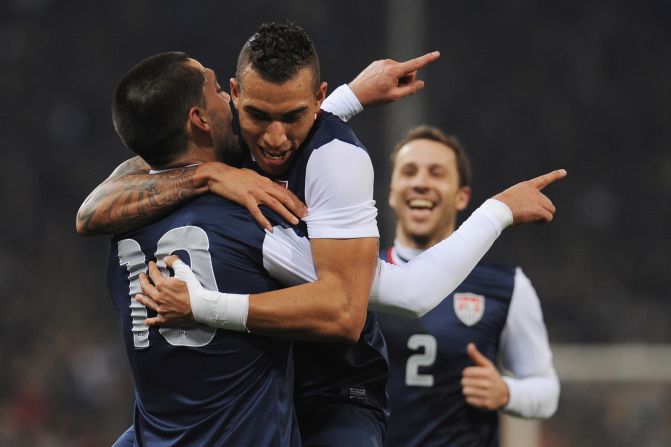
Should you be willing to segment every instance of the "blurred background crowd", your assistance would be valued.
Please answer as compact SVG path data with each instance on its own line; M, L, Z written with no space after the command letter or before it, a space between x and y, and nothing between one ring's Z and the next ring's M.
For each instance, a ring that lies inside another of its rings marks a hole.
M157 52L182 49L216 71L223 86L234 73L238 49L263 21L290 19L310 32L320 54L322 73L331 90L347 81L376 58L403 59L440 49L441 59L420 73L427 87L410 102L367 111L351 121L376 166L376 197L383 245L392 243L393 216L387 207L388 155L396 140L410 127L424 121L457 135L470 153L474 174L472 207L511 184L563 166L570 176L547 191L559 209L552 224L508 230L489 253L492 260L521 265L539 292L551 343L605 344L616 343L667 344L671 336L671 296L669 289L671 238L671 3L664 1L593 0L582 2L353 0L272 2L164 1L6 0L0 4L0 31L4 44L0 52L3 107L0 111L2 214L0 269L0 446L107 446L131 423L132 383L115 314L107 295L104 272L107 237L79 238L74 231L75 212L87 193L132 153L115 137L109 109L116 83L132 65ZM564 383L558 414L542 426L543 446L668 446L671 435L671 377L664 382Z

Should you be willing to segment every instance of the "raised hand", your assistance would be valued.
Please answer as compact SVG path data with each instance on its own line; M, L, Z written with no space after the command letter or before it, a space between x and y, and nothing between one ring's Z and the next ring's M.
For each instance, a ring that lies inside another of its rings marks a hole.
M517 184L509 188L492 198L499 200L507 205L511 209L513 216L513 224L519 224L535 222L551 222L556 211L555 207L551 200L541 192L546 186L556 181L565 177L568 173L563 169L559 169L538 177Z
M461 382L462 392L467 403L472 406L483 409L492 410L498 410L507 404L509 399L509 390L507 384L503 380L495 365L489 359L479 352L474 343L469 343L467 347L467 352L469 356L473 361L475 365L464 369Z
M417 71L438 59L440 55L438 50L404 62L399 62L389 59L375 61L363 70L349 85L361 104L365 107L382 105L399 100L416 92L424 87L424 81L417 79Z

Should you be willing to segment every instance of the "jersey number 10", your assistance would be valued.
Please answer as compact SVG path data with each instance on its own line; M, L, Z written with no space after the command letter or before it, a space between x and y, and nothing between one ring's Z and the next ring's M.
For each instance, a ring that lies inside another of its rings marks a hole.
M167 270L163 258L177 251L184 251L189 254L192 270L204 287L209 290L218 290L209 251L209 239L205 231L192 225L172 229L166 233L159 239L154 256L162 273L167 274ZM130 316L132 321L133 344L136 349L149 348L149 328L144 321L147 317L147 310L145 306L137 302L133 297L137 294L142 293L139 280L139 274L147 271L146 257L137 241L133 239L125 239L118 242L118 254L120 266L125 266L129 273ZM189 329L173 328L160 328L159 332L170 345L196 347L207 345L214 337L216 329L202 324Z

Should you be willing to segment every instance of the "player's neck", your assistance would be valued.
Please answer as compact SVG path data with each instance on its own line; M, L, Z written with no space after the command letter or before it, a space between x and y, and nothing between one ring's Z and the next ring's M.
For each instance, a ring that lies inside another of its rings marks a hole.
M401 264L408 262L413 259L424 251L424 249L413 248L405 245L397 239L394 242L394 254L397 259L393 262Z
M166 170L204 163L210 161L217 161L217 160L214 150L210 147L205 147L199 146L193 143L189 143L187 147L186 151L167 163L159 166L152 166L152 170Z
M454 231L454 226L447 227L445 231L426 236L420 236L406 233L399 223L397 226L396 232L395 243L399 243L403 246L413 250L423 251L430 248L451 235Z

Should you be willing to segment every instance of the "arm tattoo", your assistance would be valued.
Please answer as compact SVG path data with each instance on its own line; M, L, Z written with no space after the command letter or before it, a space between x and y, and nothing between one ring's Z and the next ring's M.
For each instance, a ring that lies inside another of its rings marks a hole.
M159 174L149 174L146 165L140 159L139 163L133 159L119 166L110 177L101 184L86 198L77 215L77 231L82 235L105 234L118 234L135 229L155 221L176 207L203 192L195 185L194 176L196 167L180 168Z

